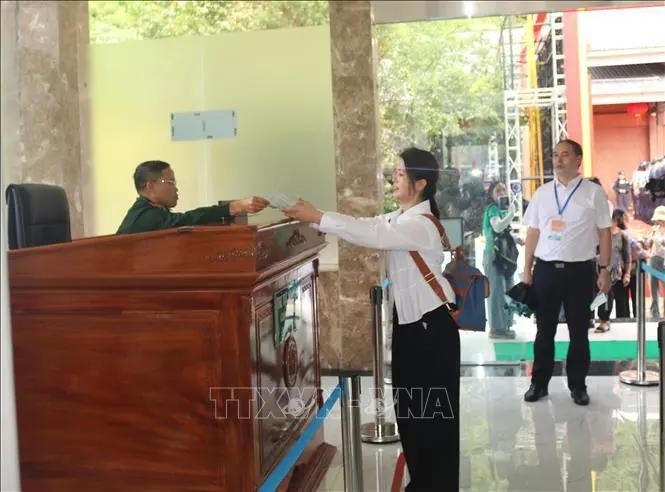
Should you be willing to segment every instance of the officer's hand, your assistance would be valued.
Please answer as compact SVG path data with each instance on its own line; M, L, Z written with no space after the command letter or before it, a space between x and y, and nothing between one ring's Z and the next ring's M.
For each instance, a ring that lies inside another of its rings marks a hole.
M597 284L598 290L606 294L609 292L611 285L609 272L608 272L607 268L603 268L598 275Z
M522 282L525 284L530 286L533 285L533 274L531 270L527 270L529 271L524 271L522 275Z
M292 207L285 208L282 210L284 214L291 218L304 222L320 223L323 214L310 203L300 198L297 203Z
M268 200L262 197L254 196L253 196L239 200L236 200L231 202L229 207L231 215L235 216L241 214L256 213L261 211L268 206L269 202Z

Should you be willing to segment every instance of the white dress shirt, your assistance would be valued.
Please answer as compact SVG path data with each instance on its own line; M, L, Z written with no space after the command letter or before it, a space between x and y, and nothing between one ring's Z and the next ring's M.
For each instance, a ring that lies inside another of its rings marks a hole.
M586 261L596 257L596 249L599 243L598 229L610 228L611 224L607 195L600 186L578 175L565 186L557 178L538 188L527 208L523 221L531 228L539 229L540 233L534 256L545 261L561 261L565 262ZM559 214L554 188L556 186L560 204L562 208L581 179L582 181L578 189L574 193L563 213ZM564 221L565 227L558 233L553 233L552 220Z
M334 234L347 241L357 245L386 251L387 275L390 281L400 324L412 323L421 319L424 314L433 310L443 303L423 278L409 252L415 250L419 252L443 289L448 300L455 303L455 294L447 280L442 276L443 248L438 230L432 222L421 214L431 214L429 201L425 200L403 212L401 210L371 218L357 218L333 212L325 212L317 228L322 232Z

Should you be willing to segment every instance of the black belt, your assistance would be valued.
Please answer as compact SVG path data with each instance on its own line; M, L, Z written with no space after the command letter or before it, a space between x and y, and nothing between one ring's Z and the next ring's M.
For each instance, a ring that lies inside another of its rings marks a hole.
M562 269L567 267L571 267L585 265L590 264L595 260L575 261L571 262L561 261L553 260L555 261L546 261L536 257L536 262L545 264L553 266L558 269Z

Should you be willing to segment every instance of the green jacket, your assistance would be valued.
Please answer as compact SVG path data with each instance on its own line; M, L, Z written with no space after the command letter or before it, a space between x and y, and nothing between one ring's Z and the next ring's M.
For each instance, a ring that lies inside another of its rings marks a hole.
M144 232L191 225L208 224L230 218L229 207L228 203L207 207L203 207L182 213L173 213L168 209L153 206L146 197L140 196L128 211L116 234L123 234Z

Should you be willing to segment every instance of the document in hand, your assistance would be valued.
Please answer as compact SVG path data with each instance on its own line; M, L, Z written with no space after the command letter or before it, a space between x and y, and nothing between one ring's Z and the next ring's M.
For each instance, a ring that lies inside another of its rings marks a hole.
M269 197L270 207L277 209L281 209L294 206L296 204L297 200L289 196L282 193L277 193Z
M601 305L607 302L607 297L605 293L601 292L594 298L590 306L590 311L594 311Z

